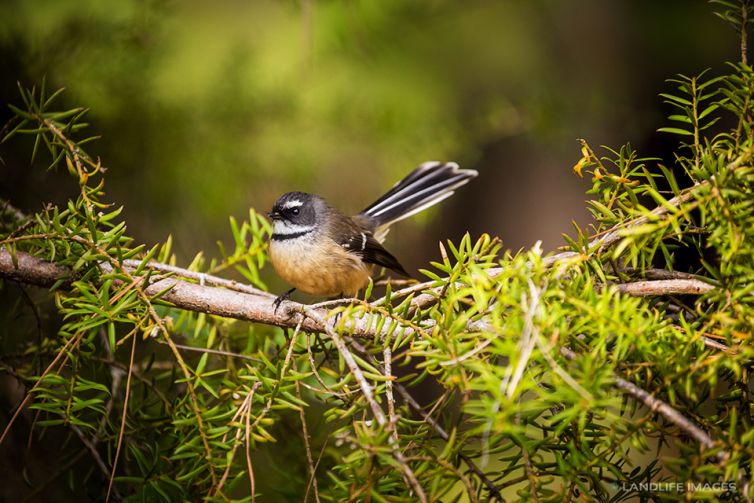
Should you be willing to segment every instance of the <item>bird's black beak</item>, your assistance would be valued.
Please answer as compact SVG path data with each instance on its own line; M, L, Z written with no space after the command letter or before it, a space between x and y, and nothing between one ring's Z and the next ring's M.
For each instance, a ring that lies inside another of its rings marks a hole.
M268 217L273 220L281 220L283 217L281 213L278 210L274 209L268 213Z

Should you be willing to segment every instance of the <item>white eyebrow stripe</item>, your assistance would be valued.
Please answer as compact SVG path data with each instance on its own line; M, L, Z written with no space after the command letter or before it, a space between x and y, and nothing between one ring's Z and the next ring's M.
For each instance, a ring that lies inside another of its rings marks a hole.
M299 200L292 200L284 203L283 206L284 209L289 209L299 207L303 205L303 202Z

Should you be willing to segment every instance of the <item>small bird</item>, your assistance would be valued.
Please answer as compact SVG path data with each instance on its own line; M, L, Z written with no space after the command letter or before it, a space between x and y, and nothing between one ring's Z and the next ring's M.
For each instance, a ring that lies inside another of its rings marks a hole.
M415 214L438 203L453 194L455 190L478 175L477 170L459 169L458 163L433 161L421 164L376 201L355 216L349 217L332 207L321 196L300 192L289 192L279 197L268 216L273 220L273 232L268 246L272 265L281 278L294 287L274 301L275 309L297 289L308 294L320 296L354 295L368 283L374 265L383 266L405 276L409 275L395 257L383 247L382 243L392 224Z

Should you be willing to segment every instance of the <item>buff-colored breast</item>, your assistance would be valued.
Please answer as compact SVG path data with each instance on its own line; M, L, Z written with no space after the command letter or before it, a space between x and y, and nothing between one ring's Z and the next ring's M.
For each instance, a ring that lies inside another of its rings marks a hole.
M294 240L271 241L269 251L272 264L278 275L295 288L308 294L320 296L354 295L368 283L371 268L358 257L348 252L332 240L318 240L317 244L311 239L292 239Z

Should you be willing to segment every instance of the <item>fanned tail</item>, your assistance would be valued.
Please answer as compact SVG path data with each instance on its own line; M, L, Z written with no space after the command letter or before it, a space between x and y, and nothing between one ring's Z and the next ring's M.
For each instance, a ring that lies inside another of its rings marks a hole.
M431 161L423 163L358 215L368 221L375 230L375 237L383 238L391 224L411 216L440 202L453 194L455 190L479 174L476 170L460 169L457 163Z

